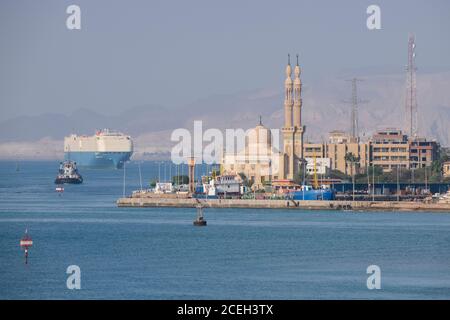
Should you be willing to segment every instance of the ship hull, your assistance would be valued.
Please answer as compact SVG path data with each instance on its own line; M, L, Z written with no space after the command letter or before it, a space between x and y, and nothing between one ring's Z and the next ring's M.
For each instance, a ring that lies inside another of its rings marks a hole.
M56 178L54 183L57 184L80 184L84 181L83 180L80 176L79 178Z
M123 168L123 164L131 158L132 152L66 152L64 156L66 161L67 160L75 161L78 167L93 168L101 169L104 168L114 168L119 169Z
M335 193L334 191L329 189L322 190L320 189L316 190L312 189L314 190L296 191L291 193L290 196L291 196L293 200L334 200L335 198Z

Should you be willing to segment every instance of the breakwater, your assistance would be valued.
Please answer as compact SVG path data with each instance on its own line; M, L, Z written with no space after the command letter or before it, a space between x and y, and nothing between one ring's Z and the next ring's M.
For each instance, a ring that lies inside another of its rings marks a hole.
M286 200L266 200L244 199L211 199L179 198L153 197L130 197L126 198L121 198L117 200L118 207L170 207L193 208L200 204L206 208L243 208L286 209L301 209L310 210L314 209L321 210L362 210L366 211L370 210L395 211L417 211L450 212L450 204L442 203L430 203L402 201L397 202L393 201L331 201L309 200L302 201Z

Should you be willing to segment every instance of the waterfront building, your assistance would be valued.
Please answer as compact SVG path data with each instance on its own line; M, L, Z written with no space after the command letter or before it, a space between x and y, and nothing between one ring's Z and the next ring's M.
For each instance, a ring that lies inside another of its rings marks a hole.
M337 170L350 176L352 169L354 173L363 171L368 164L370 165L370 143L366 142L361 142L347 134L341 131L331 131L329 138L328 143L304 143L304 155L306 158L321 157L319 158L329 159L329 168L332 170ZM347 159L347 154L353 154L357 162L352 164Z
M378 131L371 137L372 151L372 165L381 167L383 171L388 172L397 167L402 168L409 169L410 165L409 148L410 146L407 135L403 133L400 129L387 129Z
M307 157L305 158L306 164L306 173L309 175L313 175L315 171L317 175L324 175L328 174L331 167L331 159L329 158L322 158L324 157L318 158L311 158Z
M303 153L306 158L321 158L330 160L330 170L337 170L351 176L353 170L354 173L362 173L366 172L368 166L376 166L381 167L384 172L389 172L396 168L413 169L428 167L439 157L439 144L435 141L429 141L424 138L416 138L411 139L399 129L386 129L376 131L367 142L362 142L341 131L331 131L329 138L328 143L304 143L304 148ZM348 159L347 154L353 154L357 161L352 164Z
M427 167L432 165L432 162L438 159L439 147L438 143L435 141L428 141L424 138L414 138L409 141L410 147L410 153L409 157L410 163L410 168L413 169Z
M370 164L370 144L366 142L360 142L348 140L348 142L336 143L329 143L325 145L326 153L327 157L331 159L331 166L332 170L337 170L349 175L353 173L360 173L365 171L365 167ZM348 158L347 158L350 154L354 156L356 162L354 163L349 162Z
M303 153L305 158L312 158L316 157L321 158L326 158L325 145L324 143L313 143L307 142L305 143L303 149L304 147Z
M329 143L332 144L351 143L355 143L359 140L357 138L352 136L348 134L343 131L338 130L334 130L329 133Z
M245 145L244 149L238 152L224 153L222 160L222 169L224 174L235 175L242 173L251 181L253 182L252 189L263 189L265 184L270 184L272 179L278 179L280 173L278 164L283 155L272 146L272 135L270 129L264 126L260 119L260 123L254 128L248 131L245 140Z
M432 165L432 162L438 159L439 145L436 141L429 141L424 138L412 137L414 138L409 137L400 130L398 129L386 129L377 131L372 137L371 141L372 147L372 165L378 166L382 167L383 171L388 172L397 167L409 169L414 169L427 167Z

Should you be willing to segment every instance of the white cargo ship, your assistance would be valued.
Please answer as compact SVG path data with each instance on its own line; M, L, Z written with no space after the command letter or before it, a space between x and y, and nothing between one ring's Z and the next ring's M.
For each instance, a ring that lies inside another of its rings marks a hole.
M74 134L64 138L64 155L66 160L74 161L79 167L102 168L122 168L125 162L129 160L133 152L133 143L130 136L114 131L108 129L104 129L96 132L93 136L78 135Z

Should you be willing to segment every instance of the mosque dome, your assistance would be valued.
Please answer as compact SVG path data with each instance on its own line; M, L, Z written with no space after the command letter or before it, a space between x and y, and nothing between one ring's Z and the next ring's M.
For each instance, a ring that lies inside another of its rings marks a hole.
M272 145L272 137L271 130L265 126L260 122L255 128L251 129L248 135L247 147L256 149L259 154L261 152L266 153L268 149L271 149Z

